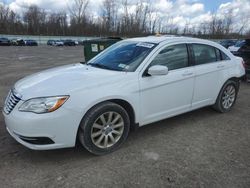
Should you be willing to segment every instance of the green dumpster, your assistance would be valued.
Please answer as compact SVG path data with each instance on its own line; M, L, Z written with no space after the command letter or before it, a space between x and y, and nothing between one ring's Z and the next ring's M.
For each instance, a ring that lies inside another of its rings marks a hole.
M89 61L91 59L108 47L117 42L123 39L119 37L109 37L107 38L103 38L92 40L83 41L84 50L85 62Z

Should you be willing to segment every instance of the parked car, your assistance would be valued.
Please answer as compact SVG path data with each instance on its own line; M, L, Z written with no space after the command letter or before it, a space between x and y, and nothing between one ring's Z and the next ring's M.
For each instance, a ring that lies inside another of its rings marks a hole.
M234 46L229 48L232 53L236 56L242 57L245 63L246 75L245 80L246 78L249 82L250 80L250 39L247 39L240 41Z
M228 50L229 50L233 53L238 51L245 43L245 40L238 40L235 45L229 47Z
M76 45L75 41L68 39L64 41L64 45L67 46L75 46Z
M25 46L25 41L22 39L11 39L11 45L16 46Z
M37 41L33 40L25 40L25 45L28 46L38 46L38 45Z
M47 43L47 45L51 45L52 46L55 42L55 40L48 40Z
M76 41L75 39L74 43L75 41L75 45L79 45L79 41Z
M103 155L118 149L125 140L132 128L145 125L206 106L210 106L222 113L229 112L235 103L240 84L239 80L245 73L241 57L236 57L220 45L210 41L192 38L180 37L143 37L123 40L111 46L85 64L73 64L47 70L22 79L16 83L7 96L3 110L4 117L8 132L19 142L29 148L39 150L74 147L77 139L90 152L97 155Z
M237 40L229 39L225 40L221 40L219 43L226 48L230 48L228 47L233 46L236 44Z
M78 43L78 45L83 45L84 42L81 40L77 41Z
M0 46L10 46L11 44L9 39L7 38L0 38Z
M60 40L55 40L53 44L51 45L56 46L63 46L64 44L64 42Z

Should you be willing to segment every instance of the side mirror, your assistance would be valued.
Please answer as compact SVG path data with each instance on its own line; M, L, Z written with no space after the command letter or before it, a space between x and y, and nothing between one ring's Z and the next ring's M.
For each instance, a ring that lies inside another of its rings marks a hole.
M151 67L148 69L148 74L152 76L154 76L167 75L168 73L168 68L167 66L159 65L155 65Z

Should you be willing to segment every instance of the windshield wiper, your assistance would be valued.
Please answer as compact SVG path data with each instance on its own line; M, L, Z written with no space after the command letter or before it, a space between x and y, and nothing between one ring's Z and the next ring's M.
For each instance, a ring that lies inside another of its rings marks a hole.
M86 64L88 65L99 68L104 69L110 70L119 71L117 70L102 64L92 63L88 63L90 64Z

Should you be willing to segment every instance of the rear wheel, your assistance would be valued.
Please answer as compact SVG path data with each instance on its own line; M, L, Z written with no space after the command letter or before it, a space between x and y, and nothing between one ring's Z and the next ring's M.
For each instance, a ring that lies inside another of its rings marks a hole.
M82 145L89 151L94 154L99 155L103 155L111 152L118 149L125 141L127 137L129 132L130 122L129 117L125 109L119 105L111 102L106 102L98 105L94 107L86 114L81 123L79 128L78 137Z
M221 90L218 97L217 98L215 105L212 107L216 110L222 113L224 113L230 111L234 104L235 104L237 97L239 86L239 81L229 80L224 84L224 85Z

